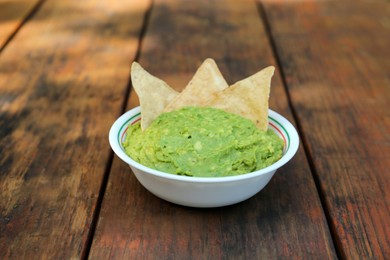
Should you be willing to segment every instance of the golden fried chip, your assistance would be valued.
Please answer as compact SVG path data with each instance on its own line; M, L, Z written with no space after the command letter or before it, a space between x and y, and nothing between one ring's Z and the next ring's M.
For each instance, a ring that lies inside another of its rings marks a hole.
M168 84L154 76L150 74L141 67L137 62L133 62L131 69L131 78L133 87L139 98L140 102L142 116L141 119L141 129L143 130L147 128L154 119L162 113L164 109L178 94L175 90L171 88Z
M208 103L208 106L221 109L229 113L237 114L254 122L259 129L266 131L268 126L268 102L270 91L270 83L275 69L272 65L266 68L249 77L237 82L228 88L218 93L214 99Z
M163 112L173 111L186 106L204 106L208 103L214 98L216 93L227 88L228 85L222 75L213 59L208 58L200 66L191 80L182 92L175 97L168 105Z

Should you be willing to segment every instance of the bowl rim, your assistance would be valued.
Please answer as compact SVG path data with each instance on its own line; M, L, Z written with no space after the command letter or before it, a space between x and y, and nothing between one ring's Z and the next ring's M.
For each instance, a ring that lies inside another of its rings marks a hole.
M140 105L129 110L120 116L112 125L109 132L109 142L112 149L119 158L131 166L155 176L167 179L195 183L222 183L238 181L254 178L275 171L284 165L294 156L298 149L299 145L299 136L294 126L285 118L273 110L269 109L269 118L275 122L276 121L277 125L285 131L289 139L287 152L276 162L265 168L249 173L232 176L210 177L197 177L178 175L164 172L147 167L137 162L127 155L122 148L118 138L124 126L126 126L130 124L131 119L141 112Z

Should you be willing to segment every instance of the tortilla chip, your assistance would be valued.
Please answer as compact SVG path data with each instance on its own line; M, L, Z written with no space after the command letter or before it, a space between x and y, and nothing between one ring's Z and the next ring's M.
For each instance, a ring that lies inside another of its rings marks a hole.
M229 87L222 75L213 59L208 58L200 66L191 80L182 92L173 99L171 103L170 102L163 112L173 111L186 106L205 106L215 97L216 93L217 93Z
M227 112L233 113L249 119L261 130L266 131L268 126L268 102L270 90L271 79L275 69L272 65L266 68L249 77L237 82L228 88L218 93L214 99L208 103L208 106L221 109Z
M155 118L159 116L163 111L166 106L178 95L178 92L171 88L168 84L154 76L150 74L141 67L137 62L133 62L131 69L131 78L133 87L139 98L140 102L142 116L141 119L141 129L143 130L147 128Z

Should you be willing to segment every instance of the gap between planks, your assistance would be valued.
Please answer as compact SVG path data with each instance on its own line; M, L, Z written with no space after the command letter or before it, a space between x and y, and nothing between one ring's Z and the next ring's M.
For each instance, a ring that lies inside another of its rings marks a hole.
M34 16L46 0L39 0L31 9L27 14L16 28L9 36L5 41L1 47L0 45L0 56L2 52L6 47L12 40L24 25Z
M306 156L312 176L314 180L315 184L326 219L326 221L329 227L336 254L339 259L343 259L340 248L341 244L337 237L336 227L332 224L329 207L326 202L324 195L321 191L320 181L318 177L317 170L314 164L313 159L309 151L308 143L301 124L298 117L294 106L292 103L290 94L286 80L285 74L283 68L276 44L272 34L272 30L269 22L267 16L265 9L261 0L257 1L257 7L260 19L261 19L265 29L265 32L269 41L273 55L278 66L281 77L283 87L284 87L288 103L288 107L290 108L293 118L296 124L298 133L300 137L305 156Z
M101 209L110 174L113 162L114 156L113 151L111 151L107 162L97 200L91 223L86 242L82 251L81 255L81 259L88 259L92 245ZM154 5L154 1L151 1L150 5L147 9L144 15L141 29L138 38L138 45L136 53L133 61L138 61L141 54L142 44L145 35L148 27L152 10ZM129 73L129 78L127 86L124 95L124 100L121 107L120 114L123 114L126 110L132 86L131 78Z

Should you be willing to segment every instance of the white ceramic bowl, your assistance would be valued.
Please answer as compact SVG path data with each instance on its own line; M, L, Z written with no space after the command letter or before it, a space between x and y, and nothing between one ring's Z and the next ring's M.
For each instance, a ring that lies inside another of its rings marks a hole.
M163 172L149 168L135 161L126 154L122 145L126 137L127 126L133 124L140 120L141 112L139 106L127 112L117 119L110 129L109 140L111 146L116 155L129 165L139 182L149 191L162 199L181 205L195 207L217 207L229 205L243 201L253 196L265 187L272 177L277 169L284 165L293 157L297 150L299 145L299 138L296 130L292 124L286 119L274 111L269 110L269 128L278 134L284 142L284 149L282 158L273 164L267 167L257 171L237 176L217 177L197 177L181 176Z

